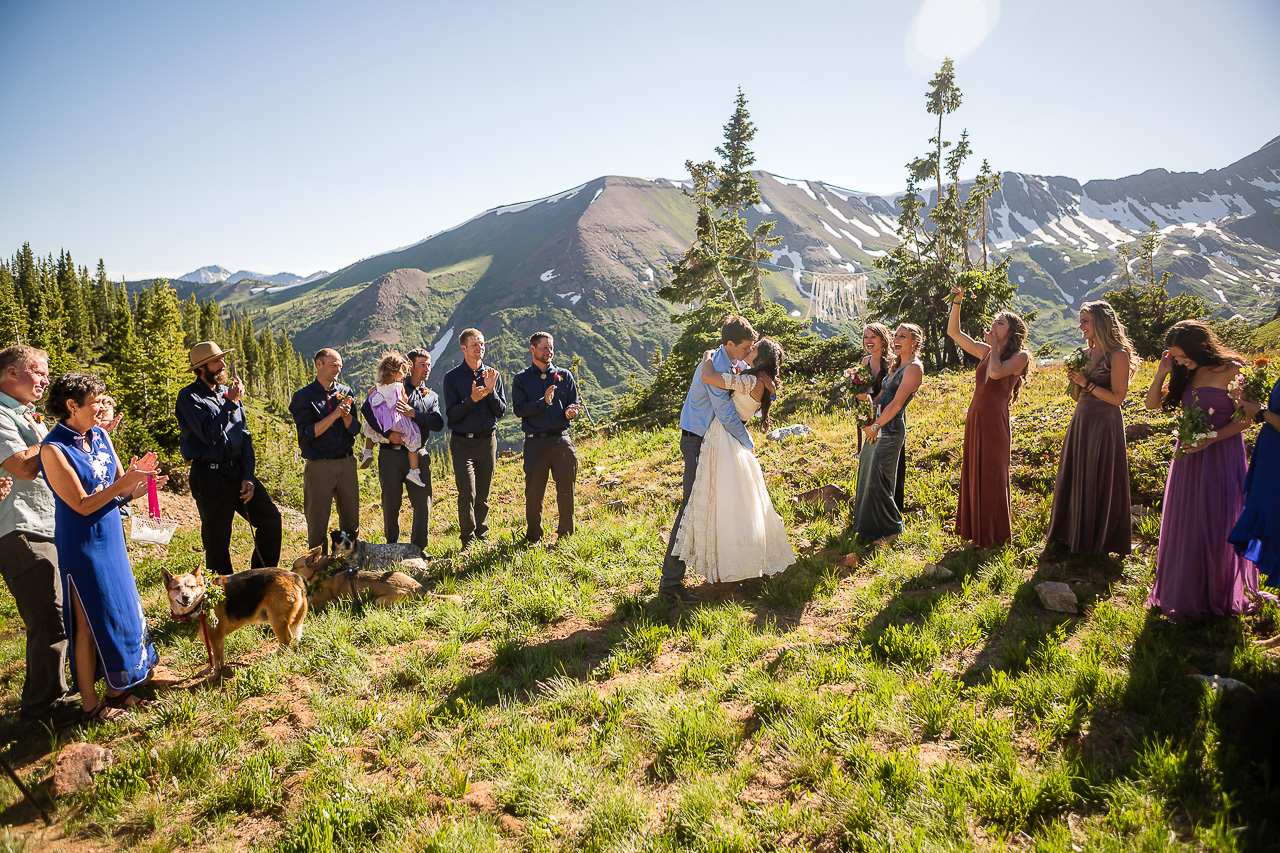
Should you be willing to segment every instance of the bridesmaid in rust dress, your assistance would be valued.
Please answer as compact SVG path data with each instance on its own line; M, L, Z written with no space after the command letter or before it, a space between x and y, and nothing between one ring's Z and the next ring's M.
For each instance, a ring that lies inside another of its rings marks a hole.
M1079 323L1091 361L1085 372L1068 371L1077 404L1063 443L1047 537L1048 543L1063 543L1072 553L1129 555L1131 548L1131 525L1130 480L1121 407L1137 360L1120 319L1106 300L1082 304Z
M966 416L959 501L956 530L958 536L979 548L992 548L1003 544L1011 538L1010 462L1011 446L1010 402L1015 399L1029 369L1030 355L1023 347L1028 328L1021 318L1010 312L998 312L980 343L961 331L960 318L964 289L956 285L952 291L953 300L948 323L948 335L967 353L980 360L976 370L974 394Z

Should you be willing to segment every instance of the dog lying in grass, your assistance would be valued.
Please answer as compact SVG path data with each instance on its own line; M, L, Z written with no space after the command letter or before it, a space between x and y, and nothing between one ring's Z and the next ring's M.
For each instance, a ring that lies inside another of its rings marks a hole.
M212 578L212 584L220 588L221 595L210 594L208 584L199 566L187 574L174 575L162 566L162 575L174 619L198 619L207 600L216 602L206 612L207 637L210 665L199 674L220 675L225 662L224 642L227 635L247 625L266 624L271 626L282 649L301 638L308 605L305 583L298 575L280 568L263 568Z
M461 596L435 594L426 591L422 584L401 571L348 571L349 564L341 557L324 555L319 545L295 560L292 569L306 584L309 605L318 612L330 603L339 599L352 599L353 595L361 598L369 596L375 605L386 607L414 597L426 597L461 605ZM420 556L413 559L425 565Z
M384 571L407 559L420 559L424 556L422 549L409 543L395 543L391 544L371 543L358 539L356 535L350 531L338 529L330 532L331 551L335 558L343 560L348 567L358 570L377 571Z

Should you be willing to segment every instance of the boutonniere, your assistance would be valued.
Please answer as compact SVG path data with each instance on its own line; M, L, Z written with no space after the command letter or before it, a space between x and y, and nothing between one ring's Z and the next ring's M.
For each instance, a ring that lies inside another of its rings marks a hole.
M740 367L736 365L733 365L732 369L734 374L736 375L740 374Z

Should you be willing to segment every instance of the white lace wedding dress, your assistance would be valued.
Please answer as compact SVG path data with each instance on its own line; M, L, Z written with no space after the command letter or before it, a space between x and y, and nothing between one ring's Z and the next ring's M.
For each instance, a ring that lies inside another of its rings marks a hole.
M684 560L687 567L705 576L710 583L735 582L779 573L796 561L781 519L774 508L754 453L729 434L717 418L704 435L694 485L679 528L675 533L676 541L672 554ZM727 386L732 389L735 409L744 421L757 414L759 403L750 396L756 381L755 376L722 374Z

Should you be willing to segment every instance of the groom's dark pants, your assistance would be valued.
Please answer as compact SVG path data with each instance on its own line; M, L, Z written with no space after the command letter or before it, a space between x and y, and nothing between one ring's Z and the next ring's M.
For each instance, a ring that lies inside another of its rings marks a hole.
M683 491L683 498L672 526L667 549L662 566L660 585L660 589L682 586L686 570L684 561L672 554L676 538L696 477L703 437L686 430L682 430L680 449L684 464L682 487Z

